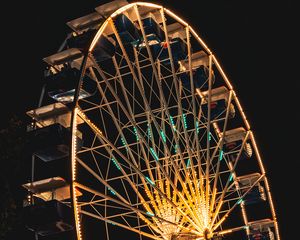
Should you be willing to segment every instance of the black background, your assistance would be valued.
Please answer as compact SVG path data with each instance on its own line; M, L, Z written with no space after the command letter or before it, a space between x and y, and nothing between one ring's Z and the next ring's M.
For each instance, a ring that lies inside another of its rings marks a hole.
M263 158L269 180L283 240L297 239L297 225L299 210L298 204L299 200L297 196L299 180L297 174L299 166L299 116L299 76L297 62L296 35L299 29L291 0L279 1L267 1L213 0L209 1L195 0L170 0L168 1L151 1L165 6L188 22L196 31L214 53L234 87L251 125ZM16 114L20 119L25 118L25 111L36 108L43 80L43 72L46 66L42 61L42 58L55 53L67 34L71 31L65 23L71 20L89 13L96 7L108 1L93 0L79 1L42 0L44 1L11 1L2 8L2 12L8 12L7 16L2 15L2 49L0 105L1 109L0 128L5 128L10 118Z

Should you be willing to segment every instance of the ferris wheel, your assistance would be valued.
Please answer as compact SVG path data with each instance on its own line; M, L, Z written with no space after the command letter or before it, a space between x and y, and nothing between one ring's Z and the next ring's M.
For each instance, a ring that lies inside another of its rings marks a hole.
M135 239L195 240L208 239L249 239L280 240L278 225L266 173L252 131L232 85L214 55L190 25L163 6L142 2L130 3L118 0L97 7L95 12L67 23L73 29L57 53L43 59L49 66L38 109L26 112L35 121L30 130L35 146L32 162L32 181L23 185L30 193L28 203L29 228L36 232L36 239L47 236L65 239L89 240L103 238L108 240L123 237ZM56 216L42 222L38 219L44 214Z

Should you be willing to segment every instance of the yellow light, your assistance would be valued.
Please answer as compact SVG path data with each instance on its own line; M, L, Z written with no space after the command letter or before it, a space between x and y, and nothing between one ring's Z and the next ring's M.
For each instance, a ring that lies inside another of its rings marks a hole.
M214 62L221 74L223 78L228 86L229 90L232 90L233 88L226 75L221 67L219 63L214 55L212 55L213 62Z
M242 115L242 117L245 123L247 129L245 130L250 130L250 124L249 124L244 112L238 99L234 90L233 92L235 99L235 100Z
M137 2L136 5L144 6L156 8L162 8L162 6L160 5L155 4L151 3L143 2Z
M210 54L211 54L211 51L210 50L204 42L194 30L189 24L182 19L169 10L165 8L164 7L164 11L170 16L175 19L183 25L189 28L191 32L194 36L200 43L206 51Z
M255 152L256 153L260 168L261 168L262 174L265 174L266 173L262 162L261 157L259 153L258 148L256 142L254 138L253 132L251 130L250 133L250 137L252 141L252 142Z
M95 45L100 37L103 33L103 32L111 19L110 16L101 26L93 40L90 46L89 51L90 52L92 51Z
M201 98L203 99L203 97L204 97L199 88L197 88L196 91Z
M77 114L78 110L75 106L74 111L73 121L72 130L72 144L71 155L72 175L72 179L73 185L72 183L73 191L73 204L75 220L76 228L78 239L78 240L82 240L81 227L80 222L78 205L77 201L75 181L76 181L76 147L77 141L76 143L77 135Z
M136 3L132 3L127 5L126 5L120 8L113 13L112 13L110 17L112 18L120 14L130 8L134 6L135 4L136 6Z
M230 230L226 230L219 232L220 235L230 233L233 231L229 229Z

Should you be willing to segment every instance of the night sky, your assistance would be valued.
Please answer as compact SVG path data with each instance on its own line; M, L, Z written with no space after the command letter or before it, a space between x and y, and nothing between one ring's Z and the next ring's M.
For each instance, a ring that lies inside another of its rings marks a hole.
M291 0L279 1L248 1L229 0L225 1L180 0L154 1L149 2L161 4L168 8L188 22L199 34L208 46L214 53L234 87L251 125L264 161L270 183L278 218L282 239L297 239L297 211L299 214L298 199L293 192L298 192L299 180L296 173L299 167L299 148L296 144L299 136L299 93L300 89L298 68L294 62L296 52L295 35L299 29L296 25L296 18L291 11L295 8ZM71 20L89 13L96 7L106 2L101 0L71 1L43 0L45 1L22 1L18 3L11 1L1 11L9 11L9 16L2 20L2 49L5 53L2 59L2 67L0 103L1 107L1 128L5 128L10 118L14 115L21 119L25 119L25 112L36 107L43 81L43 75L46 65L42 62L42 58L55 53L67 34L71 31L65 23Z

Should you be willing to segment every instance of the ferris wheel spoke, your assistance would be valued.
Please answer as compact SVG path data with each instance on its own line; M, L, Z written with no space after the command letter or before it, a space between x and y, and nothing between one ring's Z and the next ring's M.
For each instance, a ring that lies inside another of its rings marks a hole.
M229 117L230 107L232 99L232 95L234 94L230 90L228 102L227 104L226 115L224 122L223 129L222 133L223 133L220 139L220 145L219 147L220 151L220 155L223 150L223 148L224 140L226 136L227 125ZM211 203L210 205L211 209L213 208L216 196L217 182L219 180L219 176L220 166L222 159L223 158L219 157L217 164L213 186L213 193L211 199ZM213 159L209 160L212 161L212 160Z
M136 123L136 120L134 114L134 109L132 109L129 103L128 97L127 96L127 92L123 90L126 89L121 76L120 75L119 71L117 69L117 73L119 76L119 81L120 81L123 92L123 94L125 97L127 108L129 112L130 116L130 118L129 118L136 132L137 138L138 136L138 141L140 144L142 153L144 157L147 166L148 172L149 175L152 182L154 182L158 181L158 185L161 186L162 182L161 183L162 178L161 175L161 171L157 171L158 174L157 175L155 181L154 179L145 149L143 143L146 145L147 145L147 141L145 140L138 127ZM158 201L160 206L161 205L161 201L159 195L157 195L157 203ZM160 169L164 169L163 168L160 163L157 163L157 164ZM113 60L113 61L116 67L116 62L114 57ZM164 188L160 187L161 191L164 192ZM156 211L159 212L157 207L156 206ZM167 174L164 175L167 176ZM149 150L149 145L148 148ZM158 179L157 177L158 175Z
M102 178L89 166L80 159L77 157L76 161L86 170L102 184L108 189L110 189L114 194L115 195L121 200L125 202L127 202L127 200L122 196L118 193L114 187L110 185Z
M165 102L163 93L161 90L161 86L160 79L157 68L156 68L151 51L145 33L142 22L141 21L140 13L139 12L137 6L135 6L134 9L137 16L138 21L144 41L152 68L154 76L155 79L159 90L159 97L161 109L163 109L162 114L167 107L166 102ZM166 144L162 144L164 145L164 149L167 150L167 153L170 157L171 155L169 148L167 148ZM158 133L159 132L161 131L159 127L156 126L157 129L159 129ZM137 61L138 63L138 59L137 57ZM141 80L140 78L140 82L142 82ZM152 78L153 80L153 75ZM149 107L150 109L150 104Z
M221 194L217 200L214 201L218 204L217 205L213 214L211 223L211 227L212 227L217 218L218 215L224 201L225 196L226 198L226 193L228 192L230 185L229 185L231 181L231 175L227 178L227 179L226 183ZM242 143L237 156L234 164L230 172L234 175L236 167L240 159L242 152L247 141L250 133L250 131L248 131ZM234 186L233 184L232 186ZM215 197L216 199L216 196Z
M198 189L195 184L195 187L199 195L204 196L203 185L203 171L201 165L202 161L201 160L200 152L201 148L199 145L198 129L199 121L197 118L196 108L196 104L195 93L194 95L195 89L192 68L192 53L190 39L190 29L188 25L185 29L186 29L187 44L188 52L188 58L189 72L191 88L192 104L193 117L194 125L194 137L196 144L196 148L198 169L198 173L200 181L200 192L199 194ZM199 111L201 115L201 108L199 108L200 109Z
M207 123L206 142L206 148L207 152L206 153L206 168L205 173L206 171L205 178L206 188L205 192L206 200L206 205L209 206L210 183L209 178L210 158L210 140L211 134L210 130L211 120L211 100L212 80L212 57L213 56L209 55L209 77L208 81L209 83L207 101L208 108L207 117Z
M153 115L154 114L151 114L149 109L150 109L149 105L148 105L146 100L142 100L144 101L144 104L147 110L146 111L147 130L147 133L149 137L154 150L156 149L156 145L154 141L153 131L151 121L152 119L155 123L156 130L158 130L157 127L158 124L157 123ZM140 86L140 91L144 93L145 93L145 87L144 89L143 79L147 79L143 76L139 63L139 59L138 54L136 48L134 48L134 56L137 70L138 74L138 78L141 88ZM152 76L152 80L151 82L150 89L153 89L153 74ZM154 91L150 91L155 95L156 99L160 99L159 98ZM149 102L151 102L152 93L149 98ZM145 81L146 84L148 84L148 81Z
M256 181L249 186L249 187L243 194L233 205L226 213L216 224L212 223L213 228L211 229L215 230L221 225L230 214L238 205L243 204L243 198L252 190L255 185L265 177L265 174L262 174Z
M123 45L119 35L115 27L113 22L111 22L111 25L115 35L122 50L124 56L129 67L134 80L136 83L138 88L141 93L141 97L143 98L144 103L146 112L150 114L155 126L157 131L159 132L160 130L160 128L155 118L152 113L150 106L148 102L145 98L145 96L143 90L145 88L141 87L140 83L141 81L142 83L142 79L140 79L140 82L138 80L131 63L128 57L125 49ZM155 73L154 65L152 63L153 72ZM140 72L140 69L139 72L139 76L142 76ZM149 122L149 118L148 120L148 124L152 124ZM151 58L153 63L153 59L151 57L150 59L151 61ZM137 61L138 63L138 59L137 57ZM146 45L147 47L147 42Z
M149 238L159 240L161 240L161 237L151 234L147 232L142 231L138 229L136 229L127 225L114 221L98 215L87 211L81 210L80 213L81 213L94 218L97 219L107 222L109 224L111 224L125 229L142 235Z
M173 79L173 83L175 86L176 91L178 108L180 117L181 123L182 124L185 138L185 144L187 144L187 150L189 157L189 159L192 159L190 150L189 141L185 127L184 128L185 124L183 118L183 114L180 97L178 96L179 89L175 72L175 69L173 61L172 53L170 48L170 44L168 35L168 31L167 31L163 7L160 11L162 20L163 22L163 27L165 34L165 38L167 45L168 53L169 55L172 72ZM183 159L181 149L173 128L171 128L174 138L175 142L178 147L178 152L180 156L181 162L182 165L185 172L185 176L187 180L191 193L194 194L194 187L192 186L192 182L189 176L189 174L187 174L187 167ZM166 113L169 118L171 118L171 116L167 108L166 109ZM162 100L164 101L164 105L167 106L167 104L164 98L164 96L162 93ZM192 197L188 194L187 196L189 200L190 202ZM159 86L159 90L162 92L161 86ZM180 181L182 181L180 176ZM196 184L195 182L194 180L194 184ZM184 188L185 190L185 186L183 186ZM194 171L193 168L192 171Z
M104 201L110 201L119 205L123 207L123 211L124 210L128 209L137 214L137 216L147 223L147 224L151 224L151 223L147 218L151 217L152 218L156 219L158 221L165 223L170 224L175 226L186 230L185 226L181 226L178 224L162 218L156 215L153 215L148 212L141 210L138 208L134 207L128 202L121 201L113 198L107 195L88 187L83 185L79 183L75 183L75 186L81 189L89 192L93 194L102 198L101 200ZM110 216L106 216L107 220L115 217L118 215L112 215ZM124 212L126 213L121 213L117 216L120 216L128 214L128 213ZM96 201L94 201L90 203L87 203L91 205L96 204ZM157 227L154 227L155 231L160 232ZM112 206L110 207L116 208L116 206ZM107 204L103 205L106 206L110 206ZM84 205L80 205L81 207ZM152 228L155 226L151 226Z
M111 117L114 123L114 124L118 131L124 141L126 141L126 139L119 125L119 124L116 119L118 119L114 114L112 109L111 109L110 105L107 105L108 110ZM97 83L97 87L98 87L100 94L101 92L102 97L107 104L108 102L108 100L107 100L105 95L101 87L100 88L98 81ZM128 148L128 152L131 159L133 163L137 166L137 162L136 162L131 150L131 148ZM101 71L102 70L98 69L101 75L105 78L105 77ZM107 84L110 88L111 87L110 83L107 82ZM123 106L123 105L118 104L124 109L126 108L124 107ZM118 99L115 100L119 101L117 100L121 101ZM93 73L92 68L91 71ZM92 75L96 76L95 75L95 74ZM110 89L111 91L113 90L111 89Z
M148 159L143 143L147 143L140 131L139 127L137 125L134 113L134 109L132 109L128 98L126 90L125 92L126 87L125 86L122 78L120 75L120 73L116 67L116 62L115 58L113 58L113 62L117 71L117 72L123 93L127 107L126 115L129 115L128 118L133 126L136 132L134 133L136 134L138 139L139 145L141 148L142 154L143 156L148 169L149 169L148 173L152 181L155 181L152 173ZM114 92L113 94L115 95L116 93ZM162 178L158 179L160 181L161 179ZM125 107L122 108L125 109Z
M235 228L230 228L219 231L214 232L213 235L214 236L225 236L232 233L236 232L243 231L247 228L249 227L246 225L242 225L244 226L233 227Z

